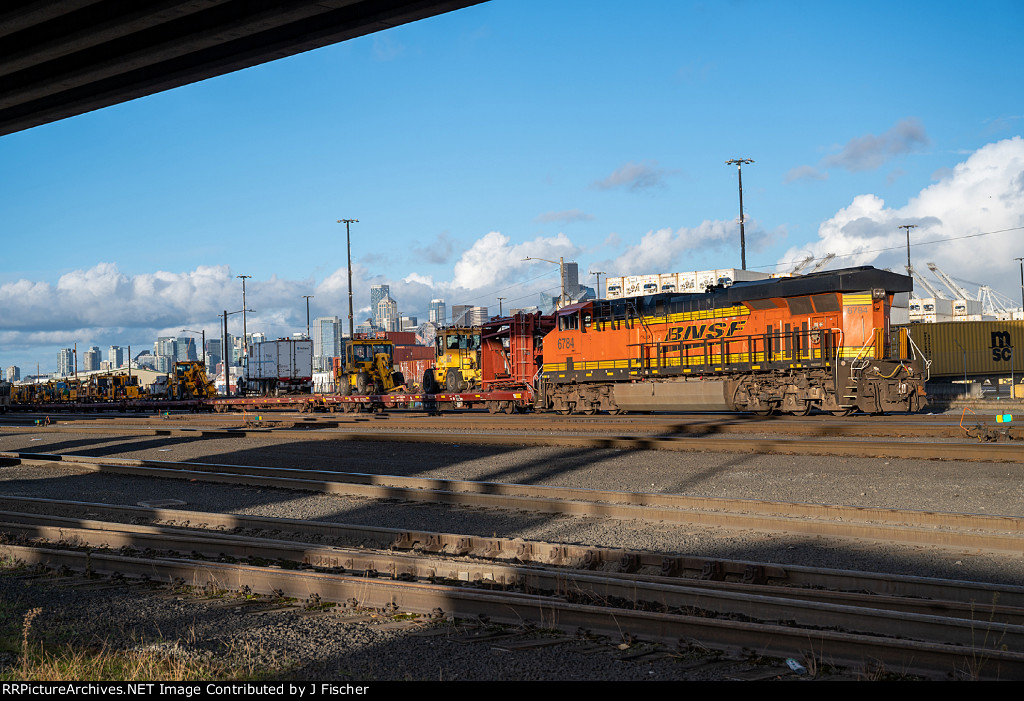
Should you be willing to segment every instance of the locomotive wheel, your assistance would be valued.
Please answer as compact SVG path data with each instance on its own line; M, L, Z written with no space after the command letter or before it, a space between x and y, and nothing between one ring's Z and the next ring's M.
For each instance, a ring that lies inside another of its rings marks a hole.
M802 403L803 404L802 408L797 409L790 412L793 416L808 416L811 412L812 406L811 402L807 401Z
M854 412L853 408L845 408L847 409L835 410L830 412L833 416L840 417L844 417L848 416Z

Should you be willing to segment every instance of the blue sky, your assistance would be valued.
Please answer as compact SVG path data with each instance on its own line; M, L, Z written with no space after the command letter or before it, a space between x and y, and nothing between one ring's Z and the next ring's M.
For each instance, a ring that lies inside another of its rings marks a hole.
M627 274L739 267L736 170L723 162L737 156L756 160L743 171L749 267L775 271L806 255L840 254L832 265L898 266L906 261L900 224L917 222L915 262L935 261L952 274L1019 298L1019 270L1012 258L1024 256L1024 108L1020 70L1024 5L1019 2L612 2L493 0L489 3L0 138L0 206L5 256L0 271L0 364L54 369L60 347L120 344L142 350L161 334L204 328L216 334L218 312L241 308L240 274L248 274L249 328L280 336L305 329L305 294L313 294L312 314L347 316L344 229L336 220L353 217L356 317L365 319L370 284L389 283L402 312L425 317L427 300L443 296L450 304L533 305L540 290L558 291L556 267L520 261L525 256L579 261L580 270Z

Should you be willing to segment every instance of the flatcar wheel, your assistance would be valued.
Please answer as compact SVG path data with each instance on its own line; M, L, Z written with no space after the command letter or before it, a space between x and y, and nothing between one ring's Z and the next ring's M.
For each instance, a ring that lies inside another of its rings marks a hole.
M769 406L766 408L756 409L752 412L758 416L767 417L773 415L775 412L775 406Z
M512 401L506 401L503 408L504 413L510 415L516 413L517 409L516 404Z
M833 416L840 417L844 417L848 416L853 413L853 408L845 408L847 409L835 410L830 412Z
M487 401L486 406L489 413L494 414L498 413L501 409L501 402L495 401Z

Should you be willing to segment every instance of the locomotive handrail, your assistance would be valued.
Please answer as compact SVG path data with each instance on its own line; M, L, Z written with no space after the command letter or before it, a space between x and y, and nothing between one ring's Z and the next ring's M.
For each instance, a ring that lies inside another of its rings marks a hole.
M930 380L930 365L932 364L932 360L926 357L913 340L910 330L908 328L907 333L907 338L916 355L919 355L924 362L924 367L923 372L924 376L923 381L926 382Z

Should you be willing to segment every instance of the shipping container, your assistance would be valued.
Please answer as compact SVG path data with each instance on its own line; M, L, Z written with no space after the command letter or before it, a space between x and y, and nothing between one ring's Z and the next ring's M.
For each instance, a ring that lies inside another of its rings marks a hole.
M652 275L645 275L641 276L640 288L643 295L648 295L660 293L660 276L656 274Z
M667 274L661 274L658 276L659 280L659 293L673 293L679 291L677 279L678 275L674 273L669 273Z
M1014 375L1018 377L1024 372L1024 321L952 321L944 323L917 323L909 326L913 340L925 356L932 361L930 372L932 377L989 379Z
M312 361L313 341L308 339L282 339L255 343L250 346L245 375L246 393L263 395L302 392L310 392L312 385Z

